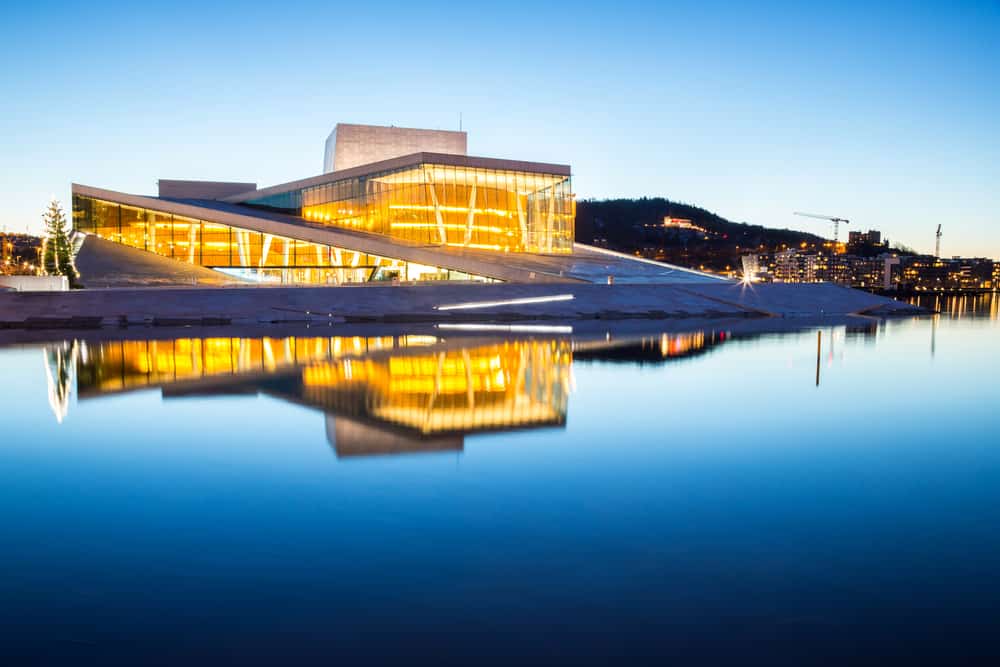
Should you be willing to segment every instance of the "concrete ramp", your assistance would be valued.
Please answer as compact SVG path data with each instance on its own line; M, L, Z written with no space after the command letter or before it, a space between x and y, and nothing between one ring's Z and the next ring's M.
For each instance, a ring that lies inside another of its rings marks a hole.
M828 315L844 315L866 313L887 315L913 313L919 310L912 305L859 290L828 283L794 284L731 284L718 283L683 286L686 291L725 304L780 317L820 317Z
M86 235L75 261L82 285L87 288L158 287L239 285L247 283L208 268L190 264L101 239L93 235Z
M535 320L603 320L744 317L792 317L817 319L855 314L901 315L923 312L911 305L859 291L825 284L736 286L730 285L625 285L551 284L547 285L448 283L418 286L370 285L348 287L203 289L141 289L87 290L39 295L25 294L0 294L0 323L37 318L101 317L117 323L204 324L210 321L244 323L321 322L505 322Z

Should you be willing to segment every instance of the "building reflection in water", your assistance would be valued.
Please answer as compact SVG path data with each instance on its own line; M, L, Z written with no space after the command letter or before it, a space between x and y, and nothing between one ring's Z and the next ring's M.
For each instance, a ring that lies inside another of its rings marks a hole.
M612 338L610 336L601 340L576 342L574 346L574 360L579 361L591 361L618 362L641 365L662 363L676 358L690 357L706 352L730 339L731 335L727 332L710 332L699 331L690 333L672 334L662 334L657 336Z
M67 412L74 371L79 400L159 387L165 399L213 395L265 395L320 410L326 414L326 434L338 457L462 450L466 433L565 426L572 383L571 367L574 359L650 363L698 354L728 339L728 334L696 332L648 337L572 340L568 337L495 339L467 338L444 339L426 335L363 337L205 338L64 343L46 348L52 406L60 422Z
M196 338L143 341L115 341L81 345L76 361L77 391L81 400L159 386L165 398L217 395L264 394L327 412L327 433L339 456L462 449L465 433L522 428L559 427L566 423L573 346L568 339L484 341L444 341L432 336L386 336L382 337Z
M49 404L58 422L61 423L68 413L70 398L73 382L73 374L77 364L80 347L76 341L68 341L55 345L45 348L45 366Z
M948 296L929 294L909 298L908 302L928 309L946 316L950 319L961 319L966 316L997 321L1000 317L1000 292L995 291L975 294L965 294Z
M84 344L78 369L80 397L200 379L274 373L289 368L351 355L364 355L382 350L427 346L438 342L433 336L403 336L355 337L211 338L182 338L170 340L149 340L109 341L90 345Z
M338 414L345 414L392 425L423 435L564 424L566 416L570 383L571 347L569 340L514 340L477 346L442 350L421 354L395 354L312 365L303 369L297 394L307 403Z

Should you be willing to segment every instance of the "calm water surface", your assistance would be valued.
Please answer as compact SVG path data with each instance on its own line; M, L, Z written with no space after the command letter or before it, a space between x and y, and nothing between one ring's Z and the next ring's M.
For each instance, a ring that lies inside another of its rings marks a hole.
M241 663L407 661L428 653L468 664L524 658L606 663L608 656L706 662L801 662L879 659L950 661L966 656L1000 656L1000 329L996 298L943 302L941 316L822 328L817 359L817 328L776 335L719 327L669 333L621 334L400 332L389 336L337 336L335 328L264 339L156 337L124 341L82 341L0 348L0 467L0 654L6 663L184 663L196 658Z

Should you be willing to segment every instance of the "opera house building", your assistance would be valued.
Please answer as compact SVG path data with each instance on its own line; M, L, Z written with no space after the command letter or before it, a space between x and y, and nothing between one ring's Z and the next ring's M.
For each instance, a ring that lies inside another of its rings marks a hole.
M682 273L687 281L699 279L697 274L574 243L575 202L569 165L466 156L465 133L339 124L325 144L324 174L264 188L245 182L160 180L158 196L130 194L78 184L72 186L73 226L77 232L146 253L224 273L229 278L254 284L313 284L332 285L378 281L432 281L599 282L612 276L623 282L657 281Z

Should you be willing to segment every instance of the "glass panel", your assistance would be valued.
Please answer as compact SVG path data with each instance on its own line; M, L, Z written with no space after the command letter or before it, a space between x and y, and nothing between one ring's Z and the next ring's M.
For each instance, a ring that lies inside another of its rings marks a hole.
M128 246L145 250L146 246L147 223L145 217L145 210L143 209L122 205L121 208L121 235L120 242Z
M201 227L200 221L178 216L173 216L173 234L171 246L173 251L173 257L182 261L193 264L202 262L201 252L202 248Z
M94 199L93 213L94 217L94 233L100 237L120 243L119 209L119 205Z
M228 226L207 222L203 222L202 227L202 263L206 266L231 266L230 255L230 230Z
M90 233L94 232L93 206L94 202L92 199L73 194L72 204L73 208L73 229L82 232Z

